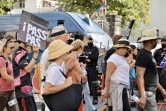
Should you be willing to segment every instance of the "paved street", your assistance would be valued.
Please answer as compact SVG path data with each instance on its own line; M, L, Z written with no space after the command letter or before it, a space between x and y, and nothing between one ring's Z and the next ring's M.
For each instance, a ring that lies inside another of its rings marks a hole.
M99 104L95 105L96 108L99 109L102 107L103 107L103 102L102 104L99 100ZM163 106L162 110L160 111L166 111L166 106ZM136 111L136 109L134 108L132 108L132 111ZM159 109L159 105L158 108ZM166 103L166 102L165 101L165 103ZM86 110L85 109L85 111L86 111ZM160 110L158 110L158 111L159 111Z
M104 106L103 103L101 103L101 101L100 101L100 97L99 97L99 103L96 105L95 106L98 109L102 108ZM166 111L166 106L163 106L163 107L161 111ZM135 108L132 108L132 111L136 111L136 109ZM84 104L84 111L88 111L85 109L85 104ZM39 106L38 106L38 111L41 111ZM46 110L46 111L49 111L49 110ZM159 109L159 108L158 109ZM158 111L159 111L159 110Z

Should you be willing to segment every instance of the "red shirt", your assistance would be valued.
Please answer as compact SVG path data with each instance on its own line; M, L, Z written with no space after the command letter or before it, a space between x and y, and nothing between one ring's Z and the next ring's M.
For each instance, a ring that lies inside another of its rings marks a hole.
M0 92L10 91L14 90L14 83L11 83L5 80L5 78L4 80L2 76L0 76ZM13 72L12 63L10 62L8 62L7 73L9 75L13 77ZM6 62L3 57L0 57L0 69L2 67L6 67Z
M67 77L68 76L72 77L73 83L74 84L81 84L81 79L83 75L84 77L82 69L77 58L76 58L72 53L68 55L68 58L65 64L67 68L68 67L70 69L67 73Z

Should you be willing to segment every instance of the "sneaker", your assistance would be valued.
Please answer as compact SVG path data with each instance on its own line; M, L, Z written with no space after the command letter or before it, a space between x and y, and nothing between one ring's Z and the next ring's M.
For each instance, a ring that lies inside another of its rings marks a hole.
M92 104L95 105L99 102L97 100L93 100Z

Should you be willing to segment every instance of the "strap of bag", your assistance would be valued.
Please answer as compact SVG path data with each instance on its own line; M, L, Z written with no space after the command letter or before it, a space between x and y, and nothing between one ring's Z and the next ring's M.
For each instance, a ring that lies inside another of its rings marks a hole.
M67 79L68 78L64 73L63 71L59 69L62 75Z
M59 68L60 71L63 76L67 79L68 78L63 71ZM56 66L57 65L54 65L50 66L49 71L52 66Z

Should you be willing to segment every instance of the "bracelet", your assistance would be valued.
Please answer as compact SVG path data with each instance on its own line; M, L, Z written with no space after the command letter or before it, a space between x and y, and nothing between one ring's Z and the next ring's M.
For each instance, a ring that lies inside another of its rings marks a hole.
M37 60L34 56L33 59Z

